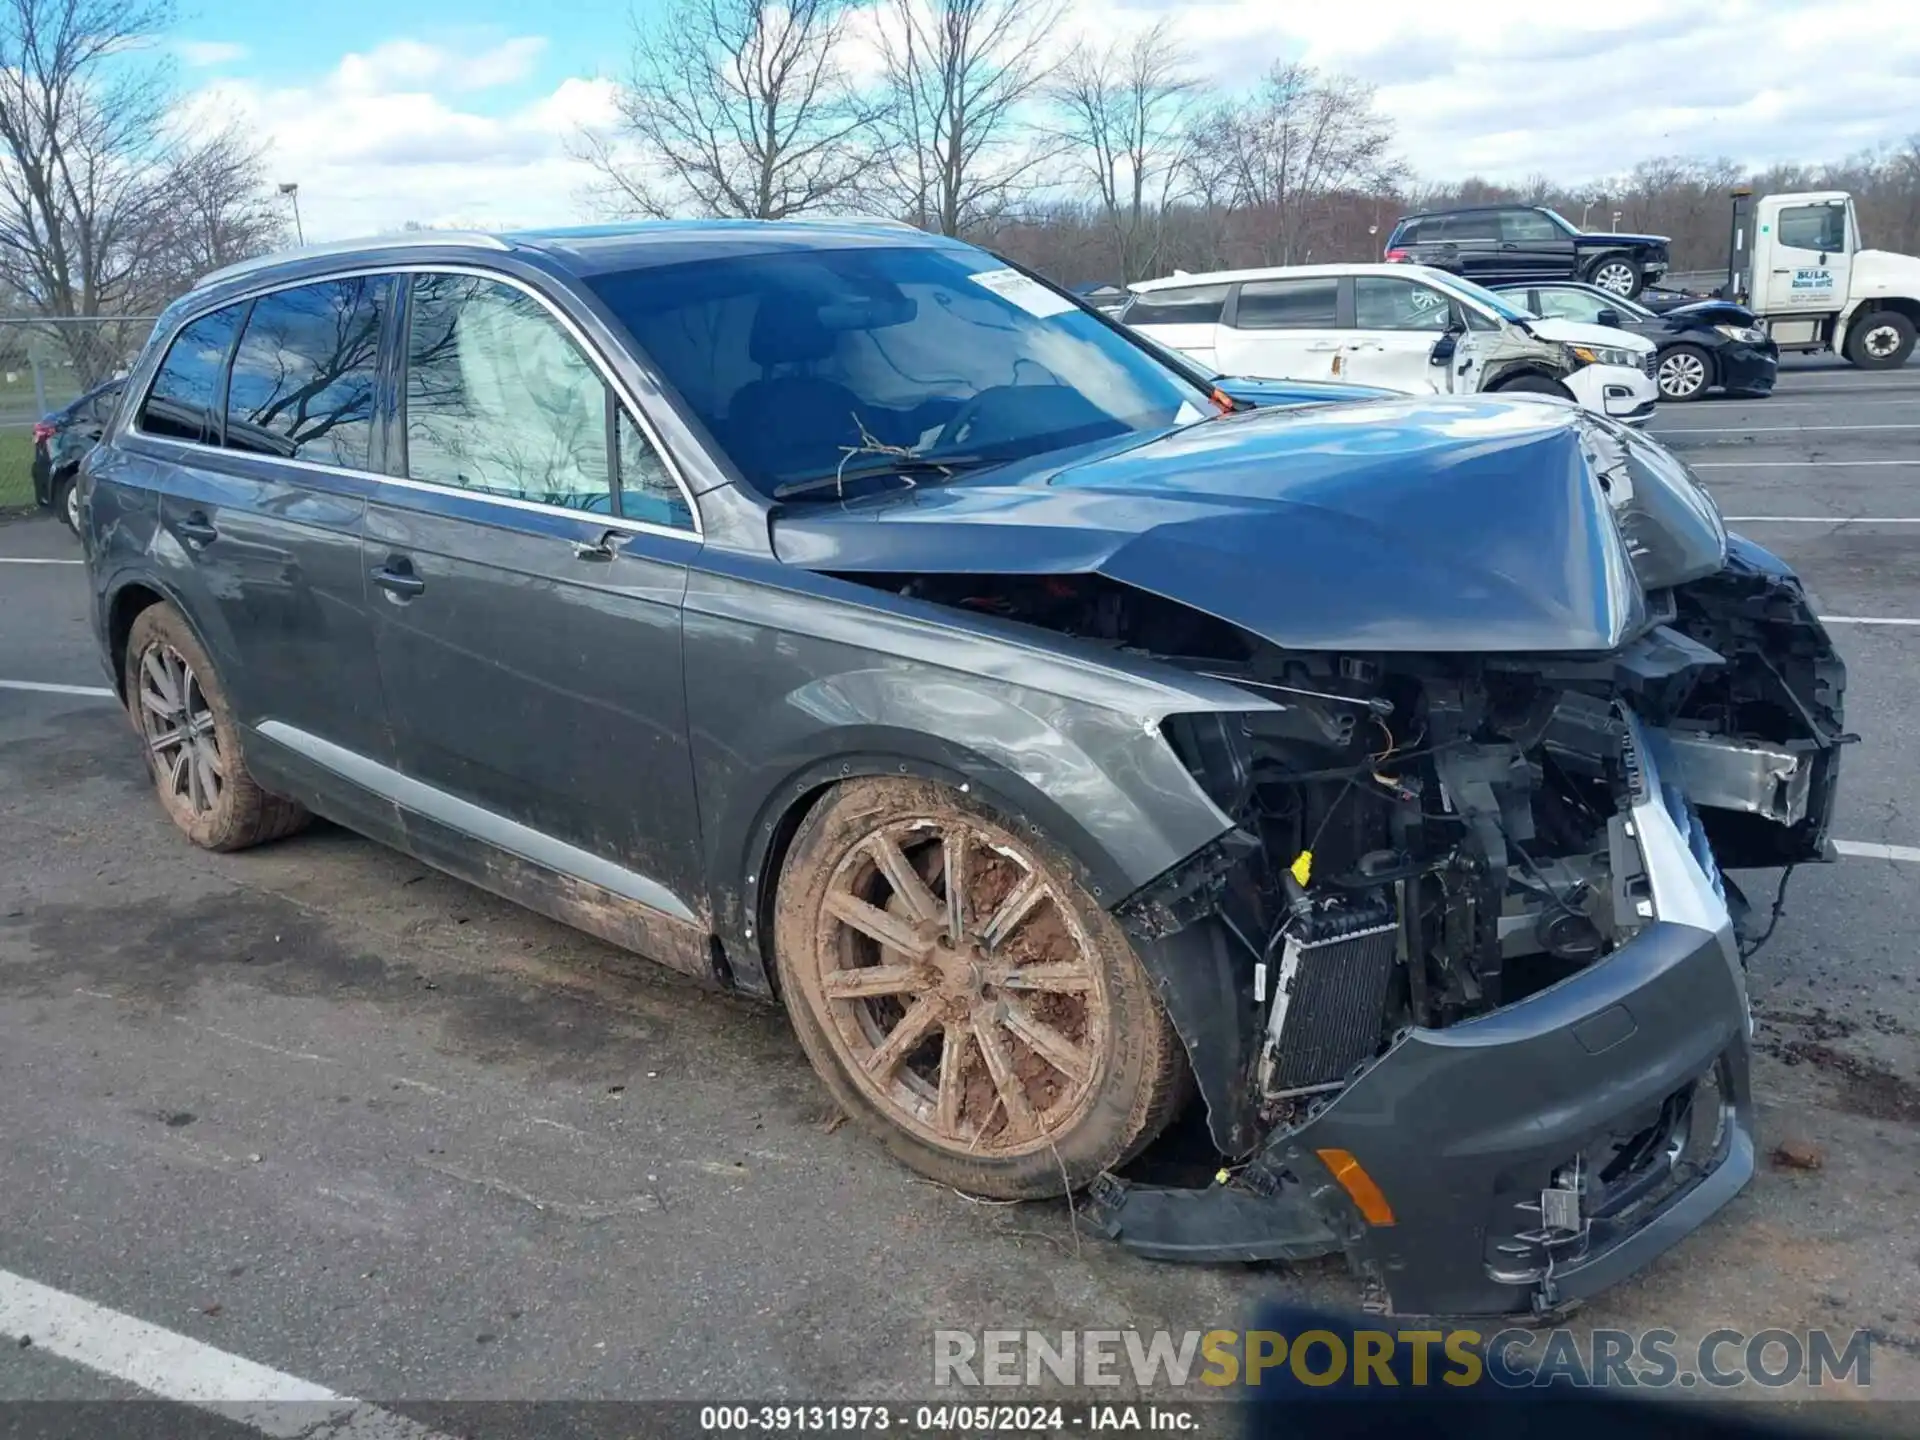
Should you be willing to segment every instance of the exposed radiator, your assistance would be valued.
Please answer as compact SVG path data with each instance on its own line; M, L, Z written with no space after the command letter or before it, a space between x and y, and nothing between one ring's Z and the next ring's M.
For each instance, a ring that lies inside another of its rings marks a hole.
M1383 1025L1384 1010L1396 956L1398 925L1375 913L1350 918L1362 927L1305 939L1291 932L1284 937L1275 978L1263 1078L1269 1096L1334 1083L1378 1048Z

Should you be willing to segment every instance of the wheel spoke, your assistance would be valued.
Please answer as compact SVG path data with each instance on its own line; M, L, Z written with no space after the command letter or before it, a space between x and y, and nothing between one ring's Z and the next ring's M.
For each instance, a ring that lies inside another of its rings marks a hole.
M1077 1084L1086 1082L1091 1072L1091 1054L1052 1026L1041 1020L1021 1005L1006 1001L1002 1011L1005 1027L1055 1069Z
M206 810L210 804L204 781L204 775L196 748L188 747L184 752L187 762L188 796L192 808L197 812Z
M1003 900L982 930L981 939L985 948L991 952L1007 939L1029 915L1046 893L1042 880L1036 872L1028 871Z
M970 833L964 825L956 825L943 837L943 859L948 941L956 947L962 943L965 932L965 898L968 881L968 854L971 842Z
M934 1028L942 1015L942 1005L936 997L924 996L909 1009L882 1044L867 1057L863 1066L872 1078L883 1081L889 1078L906 1058Z
M964 1072L972 1034L970 1022L963 1020L947 1024L944 1031L934 1126L943 1135L955 1138L960 1136L961 1114L964 1098Z
M1004 990L1055 993L1084 993L1092 988L1092 976L1087 967L1079 961L1071 961L1007 967L991 975L992 983Z
M151 687L142 685L140 692L141 703L146 710L164 719L172 719L176 709Z
M185 732L179 727L171 727L150 739L150 748L155 755L174 745L182 743L186 738Z
M1023 1085L997 1032L998 1021L991 1007L981 1006L973 1012L973 1033L1006 1114L1005 1135L1012 1139L1026 1139L1039 1131L1039 1122L1029 1102Z
M207 776L224 779L224 768L216 746L211 740L202 737L195 740L195 750L198 761Z
M927 977L919 967L907 965L889 965L884 964L828 971L821 979L822 992L830 999L841 1000L882 997L919 992L927 986Z
M882 834L871 837L867 844L868 853L872 856L894 893L917 922L938 921L941 911L939 902L899 846L888 836Z
M910 923L865 902L845 891L833 890L828 893L825 904L828 911L844 923L872 939L885 949L891 949L915 958L924 956L932 946Z
M176 712L181 708L178 694L174 687L162 654L158 648L149 650L143 658L142 668L152 688L151 693L161 700L165 708L157 713L170 714Z
M176 796L185 796L187 792L186 784L188 780L191 766L191 757L189 748L183 745L174 755L170 766L169 777L169 792Z

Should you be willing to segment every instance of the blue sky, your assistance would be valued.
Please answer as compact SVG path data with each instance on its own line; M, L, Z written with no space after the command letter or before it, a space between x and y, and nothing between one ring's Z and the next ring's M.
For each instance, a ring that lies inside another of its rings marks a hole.
M1905 17L1911 0L1609 0L1609 4L1544 6L1537 0L1368 0L1362 8L1268 0L1067 0L1067 15L1048 42L1062 51L1078 34L1108 37L1170 17L1202 76L1227 89L1246 83L1277 58L1300 58L1374 82L1403 154L1424 176L1597 178L1658 154L1726 155L1754 164L1832 159L1920 131L1920 28ZM583 217L590 174L568 154L570 136L613 123L613 87L629 48L633 14L627 0L583 0L538 6L486 0L329 0L301 5L203 0L177 22L169 41L193 116L235 117L267 145L274 179L297 181L309 240L393 230L408 221L497 225L560 223Z

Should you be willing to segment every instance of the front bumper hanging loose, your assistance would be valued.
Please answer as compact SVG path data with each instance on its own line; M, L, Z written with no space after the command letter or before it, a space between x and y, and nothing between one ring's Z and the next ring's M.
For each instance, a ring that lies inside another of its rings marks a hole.
M1483 1016L1443 1029L1410 1029L1308 1119L1274 1131L1234 1179L1203 1190L1157 1189L1108 1179L1096 1187L1084 1217L1089 1226L1145 1256L1188 1261L1294 1260L1343 1251L1361 1276L1371 1307L1395 1313L1464 1316L1552 1315L1621 1281L1698 1227L1744 1187L1755 1167L1749 1072L1751 1022L1744 973L1713 859L1699 842L1678 792L1661 785L1651 738L1630 720L1643 771L1629 826L1641 853L1656 918L1607 957L1561 983ZM1356 1162L1386 1208L1367 1219L1342 1168Z

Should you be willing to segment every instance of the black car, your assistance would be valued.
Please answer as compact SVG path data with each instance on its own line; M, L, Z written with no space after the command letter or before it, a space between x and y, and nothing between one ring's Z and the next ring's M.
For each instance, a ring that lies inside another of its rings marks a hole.
M968 1193L1017 1199L1088 1190L1079 1218L1147 1256L1237 1262L1346 1253L1391 1314L1520 1315L1560 1308L1639 1269L1734 1197L1754 1171L1749 1020L1730 867L1822 860L1835 799L1844 669L1792 572L1725 528L1684 465L1648 436L1535 395L1297 400L1293 387L1219 387L1047 284L966 243L870 223L665 223L498 237L429 234L282 258L211 276L164 314L82 479L80 505L96 638L165 812L195 845L229 851L290 835L314 812L711 984L781 1005L835 1102L907 1165ZM1225 1178L1163 1189L1112 1176L1197 1098Z
M1494 205L1425 212L1400 219L1386 244L1384 258L1389 262L1418 263L1454 272L1483 284L1546 279L1577 279L1631 298L1669 269L1667 237L1584 232L1553 210L1538 206Z
M1498 288L1536 315L1612 326L1645 336L1658 347L1656 378L1662 401L1698 400L1716 386L1737 397L1770 395L1777 377L1778 347L1751 310L1730 302L1704 299L1659 313L1599 288L1571 282L1502 285Z
M80 461L98 440L118 401L124 382L116 378L94 388L61 409L48 414L34 426L33 488L36 504L54 511L78 534L79 526L76 481Z

